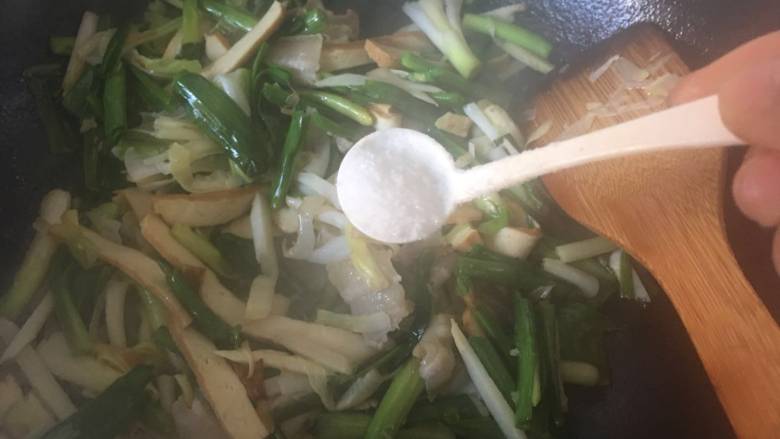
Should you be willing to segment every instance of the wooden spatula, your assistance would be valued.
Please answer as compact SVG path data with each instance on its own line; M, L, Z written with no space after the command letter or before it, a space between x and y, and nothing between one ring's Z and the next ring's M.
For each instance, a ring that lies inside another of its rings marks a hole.
M780 329L740 270L727 241L723 217L723 202L725 195L725 152L719 149L667 152L592 164L549 175L543 179L550 192L568 214L593 230L617 242L651 271L663 287L681 318L737 434L746 438L780 438ZM537 101L536 124L553 121L553 127L538 144L542 145L559 137L567 127L582 119L596 103L608 102L625 82L611 70L592 83L588 77L607 57L594 60L592 68L559 82ZM616 37L605 56L619 54L639 66L662 64L653 75L658 78L667 73L683 75L689 70L660 32L651 26L640 26ZM595 118L590 131L632 119L663 107L659 100L640 88L622 94L629 97L628 104L646 102L616 116Z

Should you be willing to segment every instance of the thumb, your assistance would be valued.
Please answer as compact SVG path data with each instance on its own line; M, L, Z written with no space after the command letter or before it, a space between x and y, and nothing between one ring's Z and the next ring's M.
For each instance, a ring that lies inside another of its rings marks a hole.
M780 118L780 56L776 59L758 64L744 70L725 83L720 89L719 98L720 111L725 125L739 137L752 146L750 154L745 159L735 177L733 184L733 194L740 209L753 219L766 226L776 225L780 223L780 140L778 122Z
M777 59L780 52L780 31L775 31L744 44L709 65L690 74L681 79L670 95L669 100L670 104L675 105L716 94L724 83L754 65L761 64Z
M719 102L721 115L726 126L747 143L755 147L780 150L780 129L777 124L780 120L780 54L775 58L755 65L740 72L721 86L719 94Z

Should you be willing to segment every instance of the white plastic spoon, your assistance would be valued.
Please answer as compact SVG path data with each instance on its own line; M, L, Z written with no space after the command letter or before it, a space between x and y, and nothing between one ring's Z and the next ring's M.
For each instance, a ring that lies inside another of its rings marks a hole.
M356 228L371 238L388 243L403 243L423 239L439 229L456 206L482 195L492 193L545 174L587 163L636 154L669 150L731 146L745 143L724 127L719 111L717 95L705 98L568 140L558 142L466 170L457 169L450 154L434 139L418 131L396 128L375 132L362 138L349 150L341 164L337 179L338 198L345 214Z

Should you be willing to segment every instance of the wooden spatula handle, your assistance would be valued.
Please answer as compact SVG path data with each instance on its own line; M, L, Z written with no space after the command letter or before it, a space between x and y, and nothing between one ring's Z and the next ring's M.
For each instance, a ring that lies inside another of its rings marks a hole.
M467 202L481 195L495 192L542 175L585 164L611 159L655 152L740 145L745 144L725 126L721 118L717 96L713 95L681 105L656 112L649 115L573 138L560 141L459 172L456 180L455 195L459 203Z
M780 329L740 270L722 234L707 234L694 232L697 227L718 230L710 224L711 218L692 218L682 227L665 234L658 233L656 246L663 249L656 252L665 256L648 262L677 309L687 310L680 314L715 389L739 437L750 438L780 438ZM668 364L673 368L673 358Z
M738 436L746 438L780 438L780 329L740 270L727 242L723 218L724 200L726 196L725 151L713 148L650 154L638 159L618 159L585 165L547 176L543 179L552 195L571 216L621 245L648 268L662 284L686 328ZM555 140L566 126L584 117L589 102L606 103L621 89L622 101L640 105L613 118L600 118L594 122L594 128L603 128L646 115L649 107L658 109L641 89L626 90L624 78L613 72L608 72L594 83L585 72L565 78L540 98L537 107L537 120L557 122L542 141ZM628 31L605 45L606 54L619 54L639 66L647 66L660 56L664 61L655 78L686 75L688 69L657 28L642 26ZM675 368L674 358L667 365Z

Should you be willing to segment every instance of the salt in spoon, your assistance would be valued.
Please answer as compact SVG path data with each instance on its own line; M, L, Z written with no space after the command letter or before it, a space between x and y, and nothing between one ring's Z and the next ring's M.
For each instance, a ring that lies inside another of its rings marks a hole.
M709 96L695 101L577 137L555 143L465 170L457 169L451 156L437 141L418 131L401 128L393 128L375 132L360 139L348 152L342 162L337 177L337 192L342 209L353 226L369 237L386 243L404 243L423 239L440 228L457 205L552 172L588 163L643 153L669 150L720 147L745 144L724 126L719 112L717 96Z

